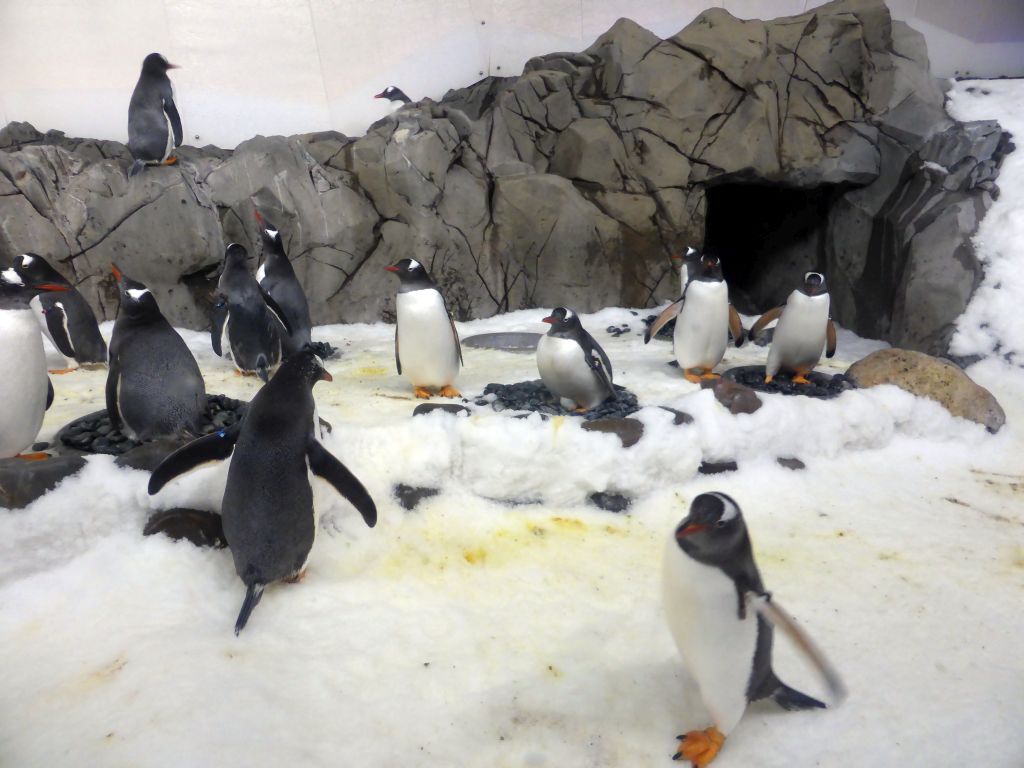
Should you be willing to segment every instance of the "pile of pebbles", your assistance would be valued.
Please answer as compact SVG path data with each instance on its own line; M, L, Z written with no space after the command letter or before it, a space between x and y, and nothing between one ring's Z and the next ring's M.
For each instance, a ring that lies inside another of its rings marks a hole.
M112 426L108 413L104 410L89 414L71 422L62 429L58 436L62 444L78 451L119 456L139 446L141 442L134 441ZM229 427L240 421L248 404L222 395L207 395L207 407L201 420L200 433L205 435L220 429Z
M485 387L482 395L474 400L476 405L485 406L489 405L496 411L514 410L535 412L552 416L580 416L588 421L600 419L625 417L640 410L636 395L620 386L614 385L618 395L618 400L609 400L583 414L578 414L561 406L560 402L544 385L540 379L510 384L489 383Z
M761 366L742 366L730 369L723 373L723 377L737 382L759 392L787 395L800 395L822 399L829 399L857 386L844 374L831 375L814 371L807 376L811 383L804 385L793 383L791 377L780 372L769 385L764 383L765 367Z

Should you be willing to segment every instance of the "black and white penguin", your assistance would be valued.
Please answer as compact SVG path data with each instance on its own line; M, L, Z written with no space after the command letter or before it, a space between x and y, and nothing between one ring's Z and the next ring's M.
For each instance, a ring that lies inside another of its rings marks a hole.
M810 384L806 376L818 364L824 348L827 359L833 357L836 350L836 329L830 317L830 299L824 275L816 272L806 272L802 285L791 293L783 306L776 307L763 314L751 328L750 337L755 338L768 324L777 319L778 323L773 334L766 367L765 383L770 383L780 370L793 375L793 382L799 384Z
M543 322L551 324L551 329L539 340L536 356L538 369L542 380L547 389L560 398L570 400L577 411L582 412L595 407L610 398L618 399L612 383L613 373L608 356L598 343L583 327L577 314L571 309L559 307L553 310L550 316L543 318Z
M682 658L699 687L703 702L712 720L711 727L683 735L674 759L685 759L702 768L713 759L751 701L770 698L787 710L825 707L823 703L783 684L772 670L773 626L764 617L760 606L770 600L753 557L750 539L737 502L722 493L703 493L693 500L688 515L675 529L666 546L663 564L663 600L667 621Z
M375 99L386 99L399 108L404 105L411 103L411 99L400 89L395 86L389 86L380 93L374 96Z
M109 369L106 385L106 405L112 424L133 439L145 441L163 436L198 434L200 418L207 407L205 384L196 360L181 337L163 316L153 295L145 285L122 274L116 265L111 265L120 293L120 306L110 342Z
M424 267L414 259L406 258L384 269L399 275L400 285L396 300L397 315L395 345L396 364L399 374L406 376L413 386L417 398L430 398L433 390L438 389L440 396L450 398L462 397L453 385L463 361L460 341L452 318L448 312L444 298Z
M52 402L53 392L48 378L41 331L31 307L31 300L41 293L63 293L68 289L60 284L27 282L13 267L0 271L0 394L0 459L18 456L27 459L46 459L46 454L21 454L24 450L32 445L41 427L45 412Z
M180 146L183 140L182 125L174 100L173 88L166 71L178 67L170 63L160 53L151 53L144 59L140 76L130 100L128 118L128 147L135 160L128 174L133 177L147 165L172 164L177 161L171 154L173 148Z
M44 292L32 298L31 305L36 314L43 332L63 355L81 365L89 366L107 363L107 346L100 332L95 314L84 298L63 275L37 254L26 253L14 258L12 267L26 283L60 285L66 289L60 293ZM50 373L66 373L75 369L66 368L61 370L51 370Z
M224 533L233 557L236 571L246 586L246 594L235 625L236 636L244 627L267 585L282 580L297 581L303 577L305 565L315 539L317 527L310 473L325 479L359 511L368 526L375 526L377 515L375 504L359 480L318 441L313 386L318 380L332 381L321 360L308 347L286 359L270 381L253 398L242 421L234 427L199 438L171 454L153 472L147 490L155 495L169 480L206 462L231 458L221 511Z
M256 217L260 227L263 250L263 261L256 274L257 281L264 290L276 302L292 330L283 340L285 357L298 351L311 341L311 320L307 297L284 250L280 231L257 212Z
M696 383L703 378L718 378L711 371L723 359L730 332L738 348L744 341L744 331L738 314L729 302L727 285L724 279L719 258L705 253L701 258L695 274L691 272L683 296L663 311L645 334L645 343L655 336L660 328L675 316L674 350L679 366L687 380Z
M217 355L231 358L239 372L245 375L257 374L265 383L281 360L284 341L290 333L290 327L284 312L250 272L247 263L248 256L245 247L232 242L226 249L224 268L219 280L211 336L212 346Z
M684 296L691 275L696 275L699 270L701 255L699 251L691 246L688 246L683 254L673 254L671 257L674 267L679 270L680 280L680 297Z

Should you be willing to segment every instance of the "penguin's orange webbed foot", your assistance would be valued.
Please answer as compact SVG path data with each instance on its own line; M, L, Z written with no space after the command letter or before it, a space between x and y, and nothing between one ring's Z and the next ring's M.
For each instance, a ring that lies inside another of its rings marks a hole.
M710 369L706 369L700 378L708 380L712 380L721 378L721 374L713 373Z
M288 578L284 579L285 582L291 584L299 583L304 580L307 570L306 568L302 568L299 572Z
M701 380L701 376L698 374L692 373L688 370L684 370L683 373L684 377L689 381L693 383L699 384Z
M811 384L804 374L797 374L792 378L792 382L795 384L807 385Z
M58 369L48 370L48 373L52 375L61 375L70 373L78 369L76 368L64 368L62 369Z
M172 155L168 157L163 161L163 165L167 165L168 166L176 164L178 162L178 158Z
M764 381L765 384L771 384L774 378L774 376L770 375L766 375Z
M451 385L445 385L440 391L440 396L447 398L461 398L462 396L460 392Z
M51 458L50 454L43 452L35 452L33 453L28 453L18 454L16 458L28 461L39 461Z
M427 388L423 387L415 386L414 389L414 397L421 399L429 399L434 395Z
M672 760L684 759L690 761L695 768L704 768L714 760L723 745L725 738L717 728L713 726L702 731L698 730L689 732L684 735L677 737L681 742Z

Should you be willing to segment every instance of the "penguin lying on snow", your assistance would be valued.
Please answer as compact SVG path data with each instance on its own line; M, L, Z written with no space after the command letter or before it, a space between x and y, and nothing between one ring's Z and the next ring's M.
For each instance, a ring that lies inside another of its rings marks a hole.
M36 283L26 281L15 269L9 268L0 273L0 349L3 353L0 359L0 458L18 457L28 459L47 459L46 453L20 454L36 440L43 418L53 399L53 389L48 378L41 332L31 307L31 301L41 293L62 293L68 291L64 285L44 282Z
M62 286L63 290L58 294L51 292L41 293L32 298L31 303L43 331L62 355L83 365L103 364L107 363L107 346L99 330L95 315L83 296L76 290L66 278L41 257L33 253L27 253L14 258L12 269L28 284L45 284ZM75 369L67 368L49 373L66 373Z
M285 357L301 349L311 341L311 320L307 297L284 250L280 231L257 212L256 217L260 227L264 261L257 271L256 279L260 286L276 303L290 327L290 332L283 340L283 352Z
M459 391L452 386L463 361L459 337L442 295L424 267L417 260L405 258L385 269L398 275L400 282L396 303L397 310L395 352L398 373L407 377L413 385L415 397L427 399L432 396L431 389L440 389L440 396L450 398L461 397Z
M843 684L813 643L769 598L754 560L750 539L740 509L734 500L722 493L704 493L693 499L688 516L676 527L666 549L663 564L663 596L667 622L684 661L699 687L702 699L714 725L685 734L673 759L685 759L702 768L712 761L751 701L770 698L787 710L818 708L826 705L782 683L772 670L773 623L785 630L818 668L837 701L844 696Z
M573 401L575 409L581 412L595 407L609 398L618 399L612 383L612 368L606 353L583 327L578 316L573 310L557 307L542 321L551 324L551 330L539 340L536 357L538 369L545 387L558 397Z
M281 359L284 341L291 332L285 313L249 271L247 264L247 250L237 243L230 243L226 250L224 269L219 279L217 298L215 302L211 339L214 352L219 356L230 357L241 374L257 374L265 383Z
M771 322L778 319L778 323L773 336L767 362L765 383L770 383L780 370L793 373L793 383L808 384L807 374L812 371L820 360L823 348L827 347L826 358L834 357L836 349L836 329L829 315L830 299L824 276L816 272L806 272L802 286L792 292L783 306L773 308L761 316L751 329L749 337L754 338Z
M154 297L146 286L123 275L115 265L111 265L120 293L120 307L111 338L109 368L106 386L106 405L112 424L134 439L143 441L162 436L198 433L200 418L206 407L205 384L196 360L183 340L161 313Z
M141 74L132 95L129 106L128 129L128 147L135 160L129 171L129 177L134 176L143 170L146 165L173 164L178 160L170 154L172 149L181 145L183 137L181 121L174 100L173 88L166 72L178 66L169 63L160 53L151 53L144 59Z
M280 580L300 580L316 534L317 525L309 472L325 479L359 511L368 526L375 526L377 514L374 502L357 478L318 442L313 386L318 380L332 381L321 360L308 348L288 358L272 378L253 398L242 421L233 427L197 439L169 455L153 472L147 490L155 495L169 480L206 462L231 458L221 511L224 533L233 557L236 571L246 586L246 594L235 627L236 635L244 628L266 585Z
M649 342L667 322L677 315L674 336L674 353L686 379L697 384L702 378L719 378L710 371L723 359L730 332L738 348L743 343L744 331L738 314L728 301L728 289L723 277L720 261L716 256L704 255L700 260L696 274L690 271L684 295L661 313L645 334L645 343ZM690 371L703 371L702 375Z

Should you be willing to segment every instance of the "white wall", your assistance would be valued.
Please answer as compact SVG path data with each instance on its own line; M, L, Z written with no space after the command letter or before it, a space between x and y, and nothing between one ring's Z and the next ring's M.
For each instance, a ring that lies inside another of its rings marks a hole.
M712 2L704 0L0 0L0 126L12 120L27 120L43 131L55 127L70 135L126 140L126 107L144 55L157 50L184 68L172 72L187 143L232 146L255 134L285 134L330 129L356 135L388 111L386 103L370 98L389 84L398 85L413 98L439 97L449 88L470 84L486 74L516 75L530 56L560 50L581 51L621 16L628 16L663 37L676 33ZM1024 76L1024 0L889 0L894 16L908 21L926 35L936 75ZM723 0L720 4L737 16L766 18L794 14L819 4L816 0Z

